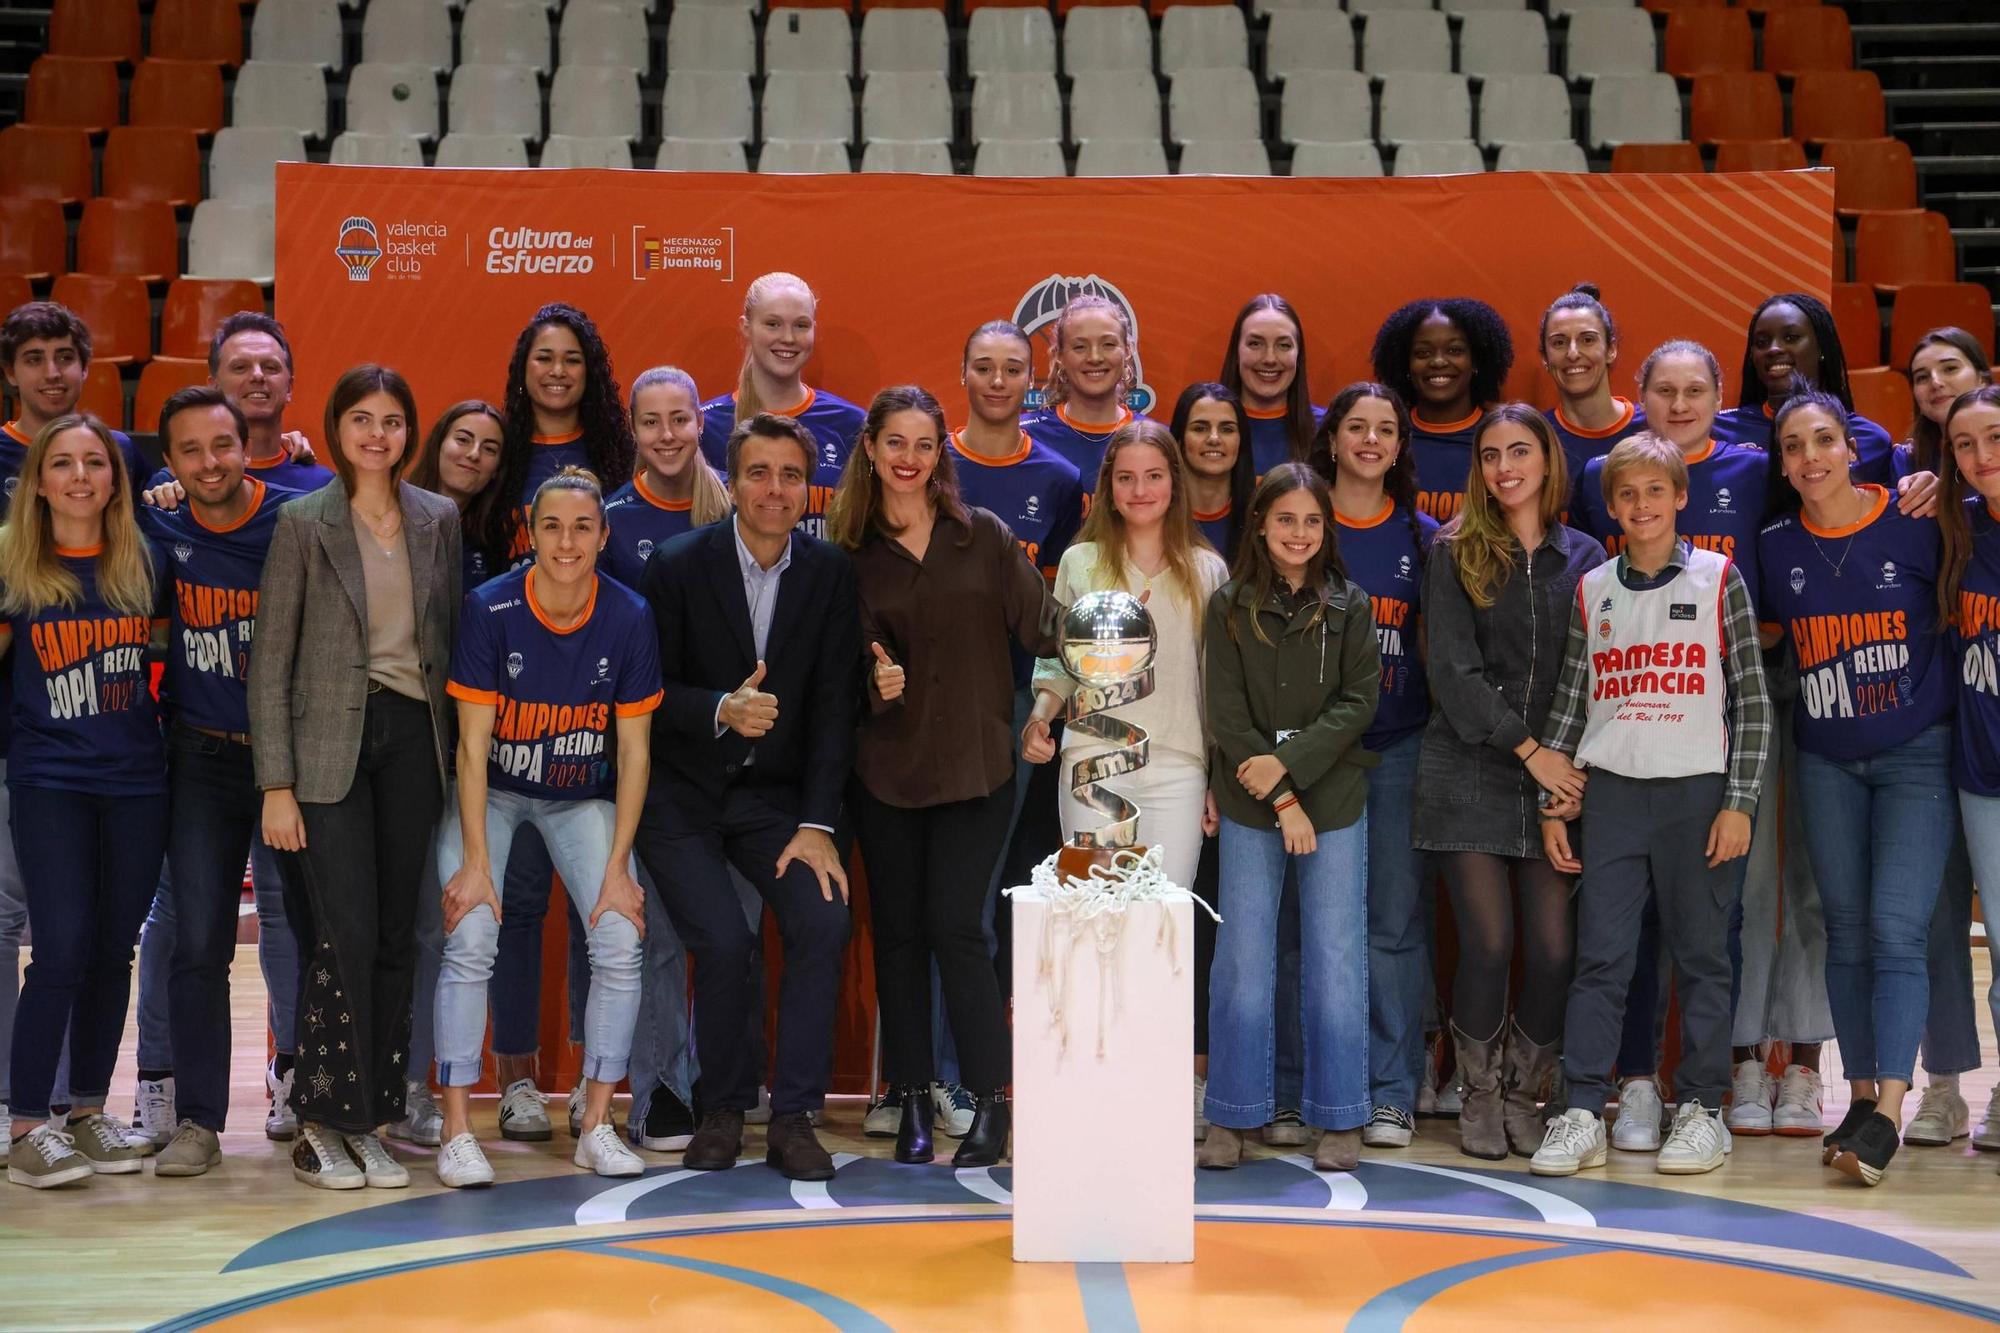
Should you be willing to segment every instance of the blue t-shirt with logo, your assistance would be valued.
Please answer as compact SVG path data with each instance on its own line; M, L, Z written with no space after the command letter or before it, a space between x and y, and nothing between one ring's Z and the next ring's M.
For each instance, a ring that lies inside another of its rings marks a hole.
M1047 447L1073 466L1077 471L1087 513L1097 484L1106 446L1116 431L1135 419L1130 408L1121 406L1118 420L1104 426L1082 425L1072 419L1063 405L1023 413L1020 427L1031 439Z
M673 537L690 530L692 502L660 499L646 485L643 471L605 500L605 517L609 534L598 568L629 588L635 589L653 550Z
M1083 510L1082 485L1075 467L1023 431L1017 451L1004 458L990 459L963 449L961 432L950 437L961 496L967 505L988 510L1001 519L1013 533L1031 562L1052 582L1062 556L1076 536ZM1016 688L1024 687L1032 676L1033 659L1015 643L1010 645Z
M1953 777L1958 788L1981 796L2000 797L2000 526L1985 499L1975 495L1965 501L1972 539L1970 556L1960 583L1952 639L1959 659Z
M1893 460L1894 443L1881 425L1851 410L1848 414L1848 424L1858 447L1858 457L1850 470L1854 482L1890 486L1896 479ZM1718 440L1738 443L1768 451L1772 448L1777 405L1768 403L1728 409L1718 414L1713 432Z
M1580 487L1583 471L1591 460L1603 457L1620 441L1645 429L1644 415L1630 401L1614 396L1613 402L1619 409L1618 419L1610 426L1596 430L1583 428L1570 421L1560 406L1544 413L1565 454L1572 491Z
M296 460L285 456L264 464L250 463L246 464L246 473L279 490L299 494L308 494L320 489L332 481L335 475L331 469L317 462Z
M1832 760L1855 760L1889 750L1949 716L1955 699L1940 632L1935 587L1941 559L1941 539L1935 521L1904 516L1883 487L1869 486L1867 512L1857 523L1836 531L1815 530L1801 514L1788 515L1767 526L1759 536L1763 617L1780 623L1791 641L1801 677L1793 719L1799 748Z
M1377 713L1363 737L1363 747L1376 752L1422 729L1430 712L1427 674L1417 647L1424 562L1440 525L1428 515L1397 507L1386 498L1382 511L1371 519L1358 521L1336 514L1336 541L1349 578L1370 594L1381 661L1381 689Z
M565 631L548 623L534 599L536 570L532 566L500 575L467 595L446 691L455 698L496 708L487 770L490 787L538 799L566 801L608 798L615 792L616 717L639 716L656 710L663 696L655 625L643 599L616 581L598 575L583 619Z
M1677 532L1694 546L1724 555L1737 565L1754 608L1760 605L1758 538L1768 509L1769 456L1746 446L1709 441L1698 454L1688 457L1688 503L1675 518ZM1572 525L1601 541L1612 559L1622 552L1626 541L1621 529L1610 513L1602 488L1603 458L1586 462L1570 510Z
M1250 412L1246 406L1245 414L1249 422L1250 445L1256 475L1260 478L1281 463L1298 460L1293 459L1288 411L1262 415ZM1311 409L1315 433L1324 417L1325 409L1315 405Z
M1419 510L1442 524L1455 517L1463 506L1467 481L1474 463L1475 428L1484 415L1484 409L1476 409L1466 417L1453 423L1431 423L1412 413L1411 447L1415 460Z
M1194 512L1192 516L1194 524L1211 546L1226 562L1233 566L1235 551L1231 549L1230 530L1233 513L1233 502L1212 513Z
M864 409L825 390L809 388L803 403L784 413L806 426L818 443L818 459L809 481L807 509L797 528L823 540L826 536L826 514L844 468L859 438L867 415ZM703 454L717 470L727 476L727 442L737 423L734 393L715 397L702 404L703 424L700 443Z
M140 522L172 586L165 687L176 715L195 727L235 733L248 733L247 688L262 570L281 507L290 496L250 476L243 483L254 492L250 507L237 523L226 529L209 528L187 503L171 511L149 507L141 511Z
M533 437L528 469L520 499L520 523L515 529L508 551L507 564L510 569L522 568L533 563L534 556L531 527L531 514L534 497L541 485L567 467L574 466L588 470L591 466L588 448L581 429L560 435Z

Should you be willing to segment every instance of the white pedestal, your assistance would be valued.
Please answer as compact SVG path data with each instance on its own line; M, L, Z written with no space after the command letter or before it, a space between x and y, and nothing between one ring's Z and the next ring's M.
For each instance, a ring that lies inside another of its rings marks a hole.
M1192 1262L1194 1188L1192 1090L1193 905L1187 901L1132 905L1116 950L1102 960L1110 984L1100 986L1100 957L1094 934L1085 929L1068 956L1052 959L1058 977L1066 966L1067 1046L1050 1013L1048 983L1040 974L1047 902L1024 889L1012 897L1014 989L1013 1257L1018 1261L1101 1262ZM1122 1107L1115 1138L1105 1136L1106 1113ZM1099 1052L1100 995L1103 1014L1102 1056Z

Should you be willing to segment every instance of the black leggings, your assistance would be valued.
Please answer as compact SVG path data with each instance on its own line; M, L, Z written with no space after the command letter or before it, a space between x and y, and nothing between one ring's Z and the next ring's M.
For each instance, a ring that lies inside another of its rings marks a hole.
M1458 957L1453 999L1453 1022L1467 1037L1483 1040L1499 1032L1507 1015L1508 982L1518 922L1523 948L1522 981L1513 1014L1528 1037L1541 1045L1561 1036L1574 955L1573 882L1541 858L1510 858L1475 852L1451 852L1437 856L1451 896L1457 933Z

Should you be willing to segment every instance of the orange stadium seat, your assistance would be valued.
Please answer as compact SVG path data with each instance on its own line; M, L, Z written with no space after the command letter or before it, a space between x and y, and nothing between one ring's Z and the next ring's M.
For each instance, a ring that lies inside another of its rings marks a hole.
M181 359L161 356L155 358L145 366L140 376L133 411L134 430L149 433L156 431L160 409L168 397L181 389L208 383L209 375L206 359Z
M1918 206L1917 175L1910 147L1898 139L1886 138L1873 140L1842 140L1827 143L1822 151L1821 165L1835 169L1835 206L1842 214L1856 214L1866 211L1911 209Z
M79 409L97 416L111 428L121 430L127 429L123 383L119 368L111 362L94 360L87 371L78 405Z
M1895 295L1890 332L1890 365L1906 367L1915 344L1922 335L1933 328L1956 326L1978 337L1990 361L1995 355L1996 331L1991 292L1978 283L1954 282L1946 283L1912 283L1900 288Z
M33 296L32 283L24 276L13 273L0 273L0 311L10 311L16 307L31 300Z
M1720 140L1769 139L1784 136L1783 103L1775 77L1767 73L1725 73L1700 75L1694 79L1690 116L1690 138L1699 143L1712 143Z
M1764 22L1762 67L1788 79L1806 71L1842 71L1854 68L1854 46L1850 23L1844 11L1831 5L1783 10L1769 15Z
M0 194L0 271L39 278L67 271L67 230L61 205L52 198L26 198Z
M221 69L216 63L149 58L138 65L132 81L128 122L135 125L180 127L211 135L224 124Z
M1901 370L1887 366L1850 370L1849 381L1856 411L1881 425L1893 440L1907 439L1914 425L1915 413L1913 397L1909 382Z
M1614 173L1701 173L1704 169L1699 147L1687 142L1620 144L1613 149L1610 168Z
M155 58L210 61L233 67L243 63L243 20L236 0L157 0L152 11L149 52Z
M1716 142L1715 171L1722 172L1797 170L1806 168L1807 163L1803 147L1793 140L1782 138L1747 140L1724 140Z
M1862 214L1857 223L1855 249L1855 280L1889 292L1911 283L1940 283L1957 281L1957 253L1947 218L1937 212L1914 209Z
M1880 314L1874 289L1866 284L1841 282L1833 285L1831 309L1849 365L1853 367L1869 367L1884 364L1881 357L1882 332Z
M1794 83L1792 98L1792 137L1807 142L1880 138L1886 135L1886 110L1879 79L1872 71L1831 71L1801 74Z
M70 127L15 124L0 130L0 190L13 195L53 198L66 203L88 198L93 194L90 137L84 129Z
M1682 9L1668 14L1665 35L1663 69L1679 78L1691 78L1702 74L1752 71L1756 66L1751 28L1747 13L1734 9Z
M1822 0L1737 0L1740 7L1752 13L1764 13L1783 10L1820 7Z
M197 133L188 128L153 126L123 126L112 129L104 149L102 194L109 197L157 200L179 206L190 206L203 198L200 149Z
M119 122L119 80L116 62L108 59L89 59L49 55L38 57L30 68L26 92L23 121L31 124L75 127L97 134Z
M49 18L48 53L52 55L109 59L135 64L141 57L141 18L138 0L55 0Z
M70 273L57 278L50 298L74 311L91 330L93 359L116 363L143 363L152 357L151 307L146 285L139 278L79 273Z
M161 201L101 198L90 201L85 207L77 239L77 270L97 274L127 275L150 281L162 281L180 273L179 237L173 207Z
M169 286L162 313L158 354L166 357L206 359L214 331L228 315L244 310L264 311L265 303L260 286L243 280L178 278Z

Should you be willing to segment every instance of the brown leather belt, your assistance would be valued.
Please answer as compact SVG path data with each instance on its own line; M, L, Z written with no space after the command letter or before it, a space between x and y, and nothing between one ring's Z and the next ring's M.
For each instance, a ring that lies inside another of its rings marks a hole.
M248 746L252 743L250 734L246 732L231 732L202 727L182 722L180 725L195 733L209 737Z

